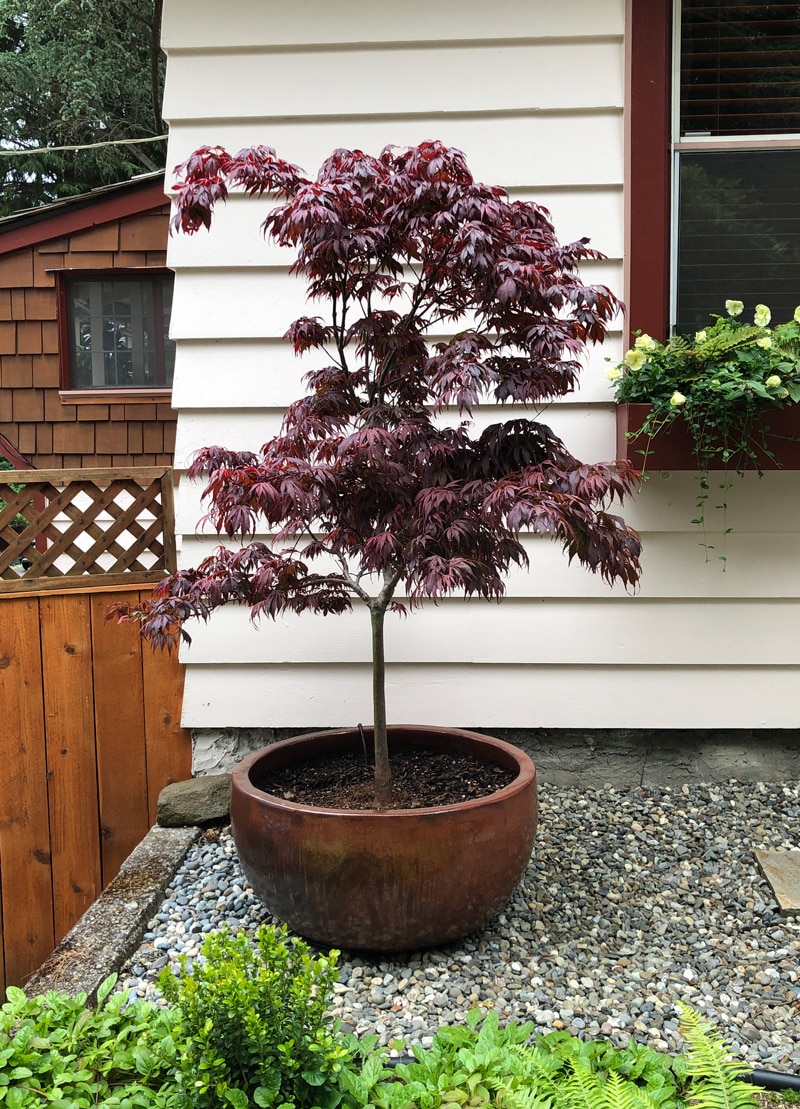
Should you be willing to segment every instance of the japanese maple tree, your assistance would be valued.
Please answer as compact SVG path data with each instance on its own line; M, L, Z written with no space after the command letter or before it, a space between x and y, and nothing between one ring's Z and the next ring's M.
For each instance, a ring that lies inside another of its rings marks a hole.
M392 793L386 734L384 615L456 592L499 600L508 568L529 563L520 536L526 531L552 536L572 558L609 581L635 585L640 572L638 535L608 506L634 488L638 475L626 462L583 464L545 424L519 413L566 394L575 386L586 344L601 342L620 304L608 288L583 282L579 263L604 257L584 240L561 246L546 210L534 203L511 201L503 189L476 183L461 152L429 141L406 151L388 147L376 158L357 150L335 150L312 180L264 146L231 155L219 147L200 148L178 170L176 229L191 233L210 225L214 207L235 187L276 200L264 223L264 232L296 253L292 272L303 277L322 314L295 319L286 335L297 353L319 351L319 365L306 375L307 394L288 407L280 433L255 453L210 446L198 451L188 475L207 477L208 522L244 547L218 549L193 569L182 570L158 584L151 600L135 612L154 647L190 639L184 623L232 602L249 606L253 618L292 612L340 613L359 601L370 611L372 632L376 805L385 807ZM513 416L476 432L471 418L477 404L514 405ZM460 414L455 424L441 418L445 410Z

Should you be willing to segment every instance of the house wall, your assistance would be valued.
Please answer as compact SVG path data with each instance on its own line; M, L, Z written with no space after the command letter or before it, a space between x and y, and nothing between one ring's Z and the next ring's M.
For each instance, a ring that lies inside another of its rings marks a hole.
M311 172L336 145L370 150L436 138L464 150L477 177L549 206L562 241L587 234L609 260L586 266L586 276L622 292L625 206L625 26L624 0L576 0L558 6L543 0L388 5L349 0L333 5L301 0L293 5L253 5L246 0L165 0L163 43L169 57L164 115L170 120L169 165L177 164L199 145L220 143L231 150L263 142ZM543 538L529 538L530 574L514 573L502 607L455 598L387 625L389 718L395 720L480 727L539 728L782 728L794 725L799 494L793 473L749 476L728 495L730 536L715 538L709 562L692 525L697 487L691 474L655 474L625 511L644 538L644 577L636 596L611 587L565 560L559 549ZM283 406L299 393L302 369L279 337L304 309L303 287L286 274L287 258L258 234L265 204L232 196L209 233L171 239L168 260L177 273L172 332L179 343L172 403L179 409L176 466L204 443L255 449L278 428ZM253 630L241 611L224 610L192 633L183 724L205 729L342 725L370 718L369 626L363 610L342 618L291 618ZM547 409L546 419L577 456L593 462L615 455L615 417L603 359L621 356L621 321L603 349L591 352L580 392ZM202 510L198 489L183 484L179 512L184 564L194 564L212 542L195 534Z
M176 416L167 398L104 400L78 404L67 402L59 396L59 334L54 269L105 269L165 266L169 205L162 205L154 209L45 239L0 255L0 429L38 469L171 464L174 447Z

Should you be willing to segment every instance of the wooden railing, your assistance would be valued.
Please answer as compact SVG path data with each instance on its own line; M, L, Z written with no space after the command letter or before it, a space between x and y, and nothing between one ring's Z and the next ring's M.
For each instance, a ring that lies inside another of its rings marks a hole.
M155 582L176 568L172 469L144 467L127 470L112 469L0 471L0 593L55 589L81 589L92 583L135 585Z

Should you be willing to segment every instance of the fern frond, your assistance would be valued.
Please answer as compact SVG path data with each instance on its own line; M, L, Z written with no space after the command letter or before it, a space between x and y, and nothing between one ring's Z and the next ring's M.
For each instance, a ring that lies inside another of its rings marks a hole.
M733 331L727 331L708 339L703 345L702 355L699 351L698 356L703 360L723 354L727 351L752 344L760 337L764 335L764 329L754 325L744 325Z
M605 1109L644 1109L645 1100L640 1095L645 1091L640 1091L629 1081L624 1078L617 1072L610 1072L604 1088L604 1101Z
M695 1011L689 1007L679 1003L681 1018L681 1031L688 1045L688 1074L693 1079L690 1090L690 1105L695 1109L757 1109L758 1103L753 1087L739 1079L752 1070L747 1063L730 1057L730 1050L719 1033Z
M554 1096L545 1094L537 1087L518 1088L512 1091L500 1091L495 1102L497 1109L556 1109L556 1100Z
M572 1073L559 1087L562 1109L606 1109L605 1083L596 1072L592 1070L584 1063L571 1059L568 1063ZM630 1109L630 1105L623 1108Z

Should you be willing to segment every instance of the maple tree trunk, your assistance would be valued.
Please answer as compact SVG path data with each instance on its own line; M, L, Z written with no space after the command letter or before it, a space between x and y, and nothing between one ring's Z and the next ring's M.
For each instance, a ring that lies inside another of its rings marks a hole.
M388 750L385 686L384 623L386 607L382 605L376 605L370 609L371 614L374 733L374 768L375 808L382 809L388 807L391 801L392 789L392 779Z

